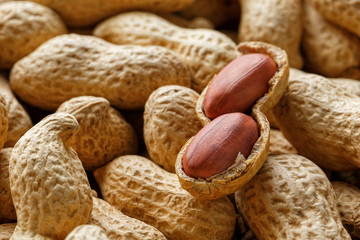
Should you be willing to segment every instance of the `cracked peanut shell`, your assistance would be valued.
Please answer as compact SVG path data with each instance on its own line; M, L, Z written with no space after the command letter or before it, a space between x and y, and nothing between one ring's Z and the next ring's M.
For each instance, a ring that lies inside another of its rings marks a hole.
M258 125L259 137L247 159L241 158L237 159L234 164L224 171L220 173L205 179L199 179L192 178L186 175L183 169L182 163L182 159L185 152L192 139L187 142L177 156L176 164L175 168L181 184L184 189L191 193L195 197L207 199L213 199L222 197L235 192L252 178L261 167L267 156L269 151L270 131L269 123L264 114L270 110L279 100L286 87L289 74L289 67L286 52L277 47L266 43L258 42L247 42L239 44L238 49L241 55L251 53L260 53L270 56L277 66L277 70L275 74L269 81L269 89L267 93L256 102L252 109L251 115ZM207 125L211 120L207 118L202 109L202 104L207 90L207 86L198 98L196 109L197 114L203 125Z
M137 153L138 144L135 132L130 124L126 122L121 113L112 107L110 105L109 101L102 97L84 96L73 98L63 103L57 110L57 112L63 112L71 114L76 118L79 124L79 129L70 140L71 145L77 153L83 165L86 170L93 170L121 155L133 154Z
M283 155L269 155L263 166L253 179L237 192L235 194L236 205L247 223L259 240L282 239L351 239L349 235L342 224L336 201L335 194L328 179L323 171L315 164L311 161L301 156L293 154L285 154Z
M178 152L179 152L188 139L195 135L203 126L197 117L195 110L196 102L199 96L199 94L192 89L180 86L172 85L167 85L159 88L150 95L145 105L144 118L144 138L146 146L152 161L159 165L169 172L175 173L175 163Z
M42 120L27 132L16 144L13 149L9 163L10 188L17 216L17 225L11 239L63 239L78 225L85 224L89 221L92 208L92 195L90 186L84 169L75 151L71 148L69 140L78 128L78 124L76 120L72 115L65 113L55 113L48 116Z
M97 25L94 31L94 35L116 44L158 45L164 47L177 53L189 67L192 75L191 87L196 91L200 93L215 74L221 70L225 65L237 57L236 46L232 40L222 33L208 29L188 29L179 27L152 13L140 12L130 12L117 15L106 20Z
M112 105L121 109L142 109L149 95L160 86L172 84L190 86L190 72L185 63L173 52L159 46L150 46L146 47L131 45L120 46L112 44L96 37L73 34L67 34L53 38L42 45L29 55L17 62L12 69L10 75L10 81L12 89L21 99L30 104L46 110L54 110L62 103L74 97L88 95L106 98Z
M212 201L203 201L193 197L186 191L182 189L175 174L168 172L157 165L153 162L143 157L134 155L127 155L115 159L103 167L95 170L94 175L100 187L104 199L128 216L136 218L156 228L164 234L167 239L192 239L196 240L201 239L230 239L234 233L236 215L232 204L228 198L223 198Z

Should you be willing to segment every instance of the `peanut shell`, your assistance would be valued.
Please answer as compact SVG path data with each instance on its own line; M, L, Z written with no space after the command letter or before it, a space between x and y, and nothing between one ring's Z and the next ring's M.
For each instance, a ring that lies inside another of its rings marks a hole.
M279 100L286 87L289 74L289 67L286 52L277 47L261 42L247 42L239 44L238 49L241 55L249 53L261 53L270 56L274 61L278 69L274 76L269 81L269 89L267 93L256 102L252 109L251 115L258 125L259 131L259 137L247 159L242 158L236 159L235 164L226 170L214 176L204 179L197 179L189 177L183 172L182 159L187 147L190 143L191 139L183 146L177 157L175 169L182 187L196 197L206 199L213 199L222 197L235 192L250 180L256 173L260 169L268 154L270 137L270 128L269 123L264 114L270 110ZM197 101L196 112L203 125L208 124L211 120L207 118L202 109L202 104L207 88L205 88Z
M0 240L9 240L11 237L16 226L16 223L7 223L5 224L0 224Z
M236 203L245 220L258 239L347 239L351 239L349 235L342 224L334 192L329 181L323 171L311 161L301 156L293 154L285 154L283 155L270 155L265 162L263 166L253 179L235 194Z
M288 54L290 66L301 69L303 65L303 60L300 51L300 45L303 25L302 22L302 11L301 0L240 0L241 10L241 16L239 28L239 42L254 41L260 41L275 45L285 50Z
M360 149L358 148L360 131L359 113L360 105L360 99L354 93L349 93L341 87L321 76L313 74L304 74L290 80L287 89L278 104L274 107L273 112L280 129L288 141L296 148L300 155L302 155L313 161L321 167L329 170L342 171L352 170L360 167Z
M63 112L71 114L77 119L80 127L76 134L71 138L70 143L76 152L86 170L93 170L110 161L116 157L121 155L137 153L137 138L135 132L130 124L126 122L120 112L110 106L109 101L102 97L83 96L73 98L61 104L57 110L57 112Z
M101 227L95 225L91 225L85 224L87 225L81 225L75 228L65 239L66 240L109 240L105 232Z
M7 103L6 98L4 93L0 92L0 149L2 149L6 141L8 128L9 123L8 116Z
M191 196L189 193L182 189L175 174L167 172L148 159L134 155L127 155L115 159L103 167L95 170L94 175L100 187L103 196L105 200L128 216L136 218L149 224L155 227L164 234L167 239L177 239L181 240L190 239L230 239L234 233L235 221L236 216L233 205L227 197L212 201L202 201Z
M0 4L0 14L1 16L0 23L2 31L0 39L0 69L10 69L14 63L30 53L38 47L42 43L55 36L67 33L66 27L62 20L54 11L49 8L36 3L24 1L11 1Z
M27 103L48 110L54 110L63 102L77 96L90 95L106 98L113 105L121 109L141 109L152 91L163 85L176 84L190 87L190 73L185 63L173 52L161 47L153 46L145 47L129 45L125 46L117 46L95 37L72 34L68 34L53 38L42 45L32 53L16 63L11 71L10 78L11 86L16 94Z
M323 75L327 77L339 77L345 74L349 71L355 68L360 69L360 43L360 39L356 36L347 31L332 24L325 20L321 14L314 9L312 5L308 3L310 1L304 1L304 30L302 46L303 49L306 66L305 66L309 71Z
M196 91L200 93L215 74L223 68L228 63L237 57L236 46L233 41L223 34L213 30L207 29L188 29L179 27L154 14L143 12L130 12L117 15L106 20L97 25L94 30L94 35L116 44L158 45L165 47L177 53L189 67L193 76L191 87Z
M179 152L188 139L195 135L203 126L197 117L195 110L196 102L199 96L199 94L192 89L180 86L172 85L167 85L159 88L150 95L145 105L144 118L144 140L152 161L164 168L166 170L173 173L175 172L175 163L178 152Z
M0 204L0 223L3 223L10 222L17 219L13 202L11 194L10 186L9 173L9 160L11 156L12 148L5 148L0 151Z
M297 154L297 150L289 143L283 135L281 131L279 130L274 129L270 129L270 137L269 154Z
M331 182L331 183L335 193L338 206L343 225L347 230L352 237L356 238L360 238L360 205L359 201L360 197L360 189L350 184L344 182L336 181Z
M64 239L73 229L79 225L88 223L92 208L92 194L86 174L78 157L75 151L71 148L69 140L78 128L78 124L76 120L72 115L64 113L54 113L45 118L29 130L16 144L13 149L9 163L10 188L18 220L17 225L11 239Z
M0 89L2 93L5 98L7 111L8 111L8 127L6 140L3 147L13 147L23 134L30 129L33 125L29 115L22 105L19 102L16 98L11 89L8 80L4 76L0 74Z
M101 199L97 198L93 198L93 208L89 224L97 225L98 226L105 230L105 232L110 240L151 240L153 239L166 240L165 236L161 232L155 228L137 219L128 216L124 214L113 206Z

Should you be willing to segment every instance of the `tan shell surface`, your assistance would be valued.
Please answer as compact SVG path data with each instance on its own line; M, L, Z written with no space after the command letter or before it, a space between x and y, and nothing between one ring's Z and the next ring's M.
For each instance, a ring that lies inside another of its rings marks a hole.
M9 240L11 237L16 226L16 223L7 223L5 224L0 224L0 240Z
M0 23L1 27L0 42L0 69L10 69L16 61L29 54L42 43L55 36L67 33L66 27L61 18L53 11L51 9L36 3L21 1L19 2L12 1L0 4L0 16L1 14Z
M9 121L7 106L6 96L7 95L2 92L0 92L0 149L2 149L6 141L8 129Z
M138 149L137 137L134 130L130 124L126 122L120 112L110 106L109 101L102 97L82 96L73 98L61 104L57 110L57 112L63 112L71 114L76 118L79 124L79 129L70 140L71 145L77 153L79 158L82 162L85 169L88 170L93 170L121 155L130 154L136 154Z
M109 0L105 1L99 0L74 0L70 1L44 0L29 0L48 6L58 12L65 21L68 26L91 26L101 20L120 12L135 10L142 10L154 12L173 12L181 10L192 4L195 0L160 0L162 1L154 0Z
M32 53L15 64L10 75L11 86L15 93L26 102L43 109L54 110L63 102L77 96L90 95L104 97L113 105L119 108L132 109L142 108L151 92L161 86L172 84L190 86L190 73L185 63L173 52L161 47L155 46L144 47L130 45L122 46L114 45L103 40L92 36L82 36L74 34L68 34L53 38L42 45Z
M344 226L352 237L356 238L360 238L360 201L359 203L360 195L360 189L354 186L347 183L338 181L331 182L331 183L335 193L342 222Z
M300 45L303 25L302 20L302 11L301 0L240 0L241 10L241 16L239 28L239 42L254 41L260 41L275 45L285 50L288 54L290 67L298 68L302 68L303 64L303 60L300 51Z
M354 33L360 37L360 15L359 0L335 0L337 1L331 0L308 0L327 20L348 30Z
M191 140L186 143L178 154L175 167L182 187L196 197L206 199L214 199L222 197L235 192L250 180L256 173L260 169L268 154L270 137L270 128L269 123L264 114L270 110L279 100L286 87L289 74L289 67L286 53L279 48L266 43L258 42L247 42L239 44L238 49L241 55L251 53L260 53L268 55L273 59L276 64L278 69L274 76L269 81L269 89L267 93L256 102L252 109L252 116L258 125L259 137L247 159L237 159L234 164L226 170L218 174L206 179L195 179L187 176L183 170L182 163L182 158ZM211 120L207 118L202 110L202 103L207 90L207 86L199 97L196 107L196 112L203 125L208 124Z
M110 240L153 240L151 239L165 240L165 237L160 231L153 227L135 218L130 217L124 214L113 206L101 199L97 198L93 198L93 202L94 204L89 224L93 224L98 226L105 230L105 232Z
M11 156L12 148L5 148L0 151L0 204L0 223L3 223L10 222L17 219L15 210L11 194L10 186L9 173L9 160Z
M276 129L270 129L270 137L269 154L297 154L297 150L291 144L283 135L281 131Z
M109 239L106 234L104 230L100 227L95 225L85 224L86 225L81 225L75 228L65 239L66 240L107 240Z
M309 0L304 1L304 29L302 45L306 66L308 70L328 77L338 77L344 74L353 68L360 69L360 39L356 36L347 31L332 24L325 20L321 14L310 4L309 5Z
M143 12L130 12L117 15L108 19L97 25L94 31L94 35L116 44L158 45L169 49L177 53L189 67L193 76L191 87L196 91L200 93L217 72L218 72L227 64L238 56L235 43L225 35L216 31L208 29L188 29L179 27L154 14Z
M84 169L75 151L71 148L68 140L75 133L78 128L78 124L76 120L72 115L64 113L56 113L48 116L42 120L27 132L17 143L13 149L9 164L10 182L11 192L18 220L14 233L11 239L63 239L78 225L85 224L89 221L92 208L92 198L91 189Z
M325 169L340 171L351 170L360 167L360 151L358 147L360 143L360 111L360 99L354 94L346 92L344 89L325 78L314 74L305 74L289 81L288 87L279 103L274 107L273 111L280 129L288 141L298 150L299 154L306 157Z
M202 17L196 17L192 19L187 19L181 16L174 14L168 14L164 13L166 14L156 14L158 15L171 23L183 28L202 28L215 29L215 27L213 23L207 19Z
M293 154L286 154L282 155L269 155L262 168L253 179L235 194L236 203L246 222L256 235L258 239L320 239L351 239L342 224L334 192L329 181L323 171L311 161L301 156Z
M167 239L177 239L181 240L190 239L231 239L234 232L236 215L233 205L227 197L212 201L202 201L193 197L186 191L182 189L175 174L168 172L149 160L140 156L132 155L118 157L103 167L96 170L94 175L100 187L103 196L105 200L128 216L133 217L153 226L163 233Z
M8 111L8 126L7 135L4 147L13 147L23 134L27 131L33 126L32 121L29 115L22 105L19 102L16 98L11 89L8 80L4 76L0 74L0 89L2 93L5 98L7 111Z
M199 96L199 94L192 89L180 86L172 85L168 85L159 88L150 95L145 105L144 118L144 137L146 146L152 160L169 172L175 173L175 162L178 154L184 144L202 128L202 124L197 117L195 110L196 102Z

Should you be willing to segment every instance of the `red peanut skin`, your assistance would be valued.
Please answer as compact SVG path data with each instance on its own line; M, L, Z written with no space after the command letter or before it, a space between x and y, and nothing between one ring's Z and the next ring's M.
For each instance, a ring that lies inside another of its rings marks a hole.
M183 168L186 175L195 178L207 178L225 170L235 163L238 153L242 153L246 159L250 153L253 146L258 138L258 128L256 123L250 116L237 112L222 115L212 121L197 133L188 146L183 157Z
M249 111L255 102L265 94L268 90L269 85L268 82L276 72L277 68L275 63L269 56L262 54L246 54L235 59L222 69L218 75L216 75L210 84L204 97L203 106L203 111L208 118L213 119L223 114L233 112L245 112Z

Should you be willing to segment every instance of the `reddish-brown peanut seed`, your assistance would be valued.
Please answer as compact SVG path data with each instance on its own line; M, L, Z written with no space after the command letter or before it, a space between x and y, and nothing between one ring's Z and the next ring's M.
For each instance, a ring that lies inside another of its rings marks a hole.
M253 146L258 138L258 130L257 125L251 117L241 113L229 113L221 116L212 121L202 129L199 132L192 140L187 149L183 158L183 166L185 174L191 177L198 178L206 178L222 172L235 163L235 162L240 152L246 159L251 151Z
M213 80L209 85L207 92L204 98L203 107L205 113L208 118L213 119L223 114L231 112L245 112L261 97L268 91L268 82L276 72L277 68L275 63L269 56L262 54L247 54L237 58L227 65L219 74L215 76Z

